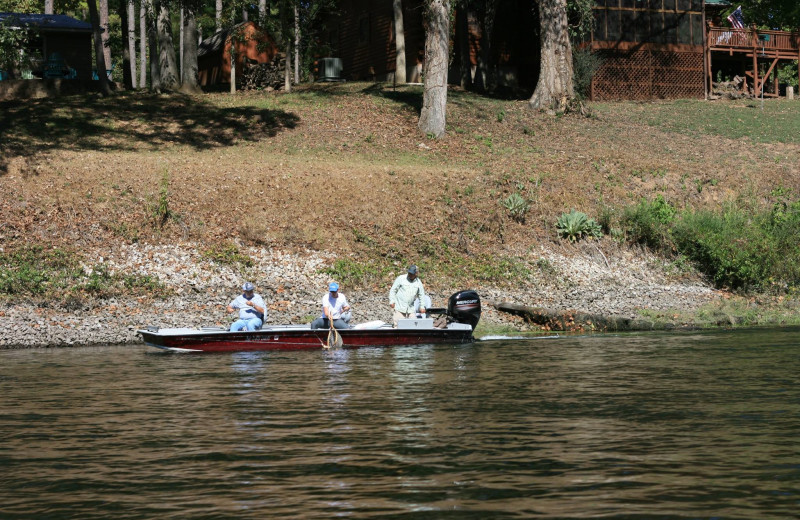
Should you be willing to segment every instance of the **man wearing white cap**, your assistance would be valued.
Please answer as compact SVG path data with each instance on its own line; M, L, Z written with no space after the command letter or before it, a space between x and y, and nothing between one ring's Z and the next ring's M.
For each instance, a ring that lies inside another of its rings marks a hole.
M267 313L264 301L260 295L255 292L255 286L250 282L246 282L242 287L243 293L236 298L228 305L227 309L228 313L239 312L239 319L232 324L230 330L235 331L245 330L252 331L260 329L266 318Z
M345 329L349 328L350 312L349 314L350 307L345 296L339 293L339 284L335 282L331 282L328 287L328 293L322 297L322 316L314 320L311 325L311 329L316 329L329 328L332 319L334 328L339 329Z
M420 302L419 313L425 314L426 310L423 304L426 300L424 288L421 281L418 277L418 269L416 265L411 265L408 269L407 275L400 275L395 281L390 291L390 304L393 310L393 327L397 327L399 319L410 318L416 317L415 307L414 303L417 298Z

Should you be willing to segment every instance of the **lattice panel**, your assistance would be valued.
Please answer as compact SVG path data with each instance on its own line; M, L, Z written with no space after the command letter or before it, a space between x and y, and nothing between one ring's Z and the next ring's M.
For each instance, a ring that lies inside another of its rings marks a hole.
M593 100L635 100L659 98L695 98L704 96L703 73L703 57L701 53L640 50L631 52L600 51L604 62L593 78Z

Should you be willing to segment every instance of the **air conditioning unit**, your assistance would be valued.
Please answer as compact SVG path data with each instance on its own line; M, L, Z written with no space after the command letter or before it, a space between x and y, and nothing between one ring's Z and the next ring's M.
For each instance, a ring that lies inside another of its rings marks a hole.
M341 81L342 68L342 62L341 58L322 58L318 60L317 81Z

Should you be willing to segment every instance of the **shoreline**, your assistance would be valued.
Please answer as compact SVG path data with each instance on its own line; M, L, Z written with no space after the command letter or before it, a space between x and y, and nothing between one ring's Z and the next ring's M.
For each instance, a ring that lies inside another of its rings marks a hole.
M252 281L268 305L267 323L308 323L316 317L330 276L320 272L335 256L314 251L289 252L262 248L245 248L241 251L253 259L253 267L219 264L202 256L193 242L167 246L132 244L87 256L115 274L154 276L176 294L162 300L141 297L95 298L69 304L40 302L0 305L0 349L79 346L141 343L135 331L147 326L172 327L227 326L233 321L224 310L244 280ZM448 295L463 289L477 289L483 303L483 314L477 331L503 329L522 332L564 330L581 331L624 329L602 326L602 321L626 325L624 330L682 329L686 315L721 301L727 296L695 279L681 280L666 272L670 266L653 256L623 248L611 248L604 253L598 247L538 248L527 260L547 267L531 273L530 282L525 287L505 288L485 284L474 287L444 287L434 271L421 274L436 307L446 306ZM376 320L392 321L387 295L392 280L387 281L385 291L342 289L353 306L353 323ZM539 324L515 314L496 309L500 305L538 309L539 314L567 318ZM88 274L93 268L84 266Z

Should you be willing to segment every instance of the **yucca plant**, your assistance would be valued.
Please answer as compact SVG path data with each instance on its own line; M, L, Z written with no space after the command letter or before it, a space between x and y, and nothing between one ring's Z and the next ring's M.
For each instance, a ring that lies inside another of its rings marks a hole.
M590 218L585 214L572 209L569 213L562 214L557 220L556 227L560 236L569 240L574 243L585 237L598 238L602 236L602 228L595 220Z
M514 192L505 199L501 201L501 205L507 210L512 218L520 222L524 222L525 216L530 207L530 202L518 193Z

